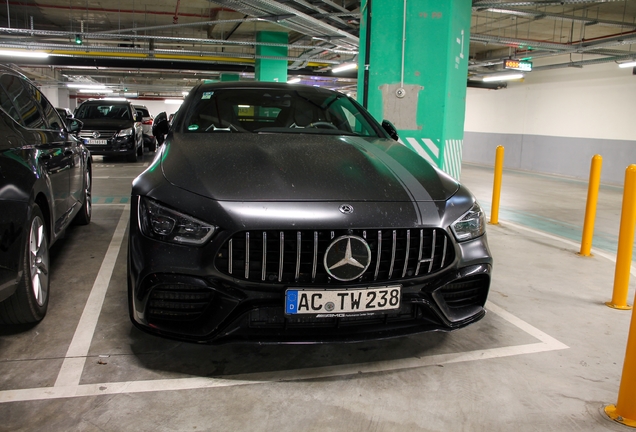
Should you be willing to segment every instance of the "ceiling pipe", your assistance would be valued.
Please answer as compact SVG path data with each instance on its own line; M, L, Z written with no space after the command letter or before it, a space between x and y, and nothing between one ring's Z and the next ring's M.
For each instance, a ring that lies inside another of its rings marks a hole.
M126 40L134 39L149 40L153 40L163 42L173 42L182 44L187 43L213 45L231 45L251 47L258 45L259 46L285 47L293 49L313 49L317 47L310 45L292 45L266 42L246 41L228 41L221 39L210 39L186 38L163 36L137 35L125 35L110 33L81 33L82 38L85 42L90 39L97 40L107 40L111 39ZM75 32L21 29L0 28L0 33L9 34L47 36L60 37L74 39L77 33ZM347 50L323 47L324 50L338 54L357 55L357 50Z
M538 0L540 1L504 2L500 3L480 1L473 1L473 10L494 7L507 7L530 6L560 6L574 4L596 4L614 2L623 2L626 0L550 0Z
M281 26L309 36L320 37L320 36L337 37L338 41L333 44L356 49L359 45L359 38L345 31L332 26L301 12L293 7L271 0L214 0L215 3L228 6L235 10L254 17L261 17L265 15L278 15L293 14L294 17L278 23Z
M631 60L635 58L636 52L628 55L608 57L598 59L594 59L555 64L535 67L532 71L541 71L557 69L569 67L581 67L589 65L601 64L606 63L613 62L617 62L627 60Z
M484 9L484 11L526 17L536 19L543 19L543 18L555 20L561 20L586 23L585 25L601 24L609 26L620 27L627 27L636 28L636 24L627 22L579 17L571 15L557 14L540 11L533 11L511 8L501 7L501 6Z
M135 48L111 47L80 47L73 45L67 45L32 43L21 44L17 43L10 43L6 44L0 43L0 47L4 48L47 51L52 56L60 56L71 55L91 57L98 57L102 56L135 59L154 58L160 60L172 60L205 61L203 62L215 61L252 63L257 59L297 61L298 57L272 56L266 56L251 54L178 50L151 50ZM343 61L318 58L304 59L312 66L323 67L331 65L339 64Z
M54 9L68 11L77 10L81 12L90 12L120 14L118 13L129 14L140 14L142 11L131 9L120 9L96 7L87 7L89 6L74 9L68 6L49 4L45 4L41 2L35 2L31 3L22 1L8 1L6 5L9 5L27 8L46 9ZM151 15L155 15L174 16L173 12L150 10L145 10L143 13ZM209 14L180 13L179 16L184 17L203 18L207 18ZM223 9L227 10L227 8L219 8Z

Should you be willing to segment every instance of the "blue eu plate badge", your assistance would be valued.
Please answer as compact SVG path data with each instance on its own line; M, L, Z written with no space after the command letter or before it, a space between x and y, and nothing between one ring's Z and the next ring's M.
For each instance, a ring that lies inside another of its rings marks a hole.
M289 314L295 314L297 313L298 291L296 290L287 290L286 293L286 313Z

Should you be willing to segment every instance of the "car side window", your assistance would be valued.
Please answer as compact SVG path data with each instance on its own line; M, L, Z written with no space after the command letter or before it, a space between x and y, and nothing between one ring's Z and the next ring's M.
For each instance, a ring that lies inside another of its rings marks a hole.
M16 122L21 123L21 118L16 108L8 95L0 85L0 106L9 116L13 118Z
M59 115L55 109L41 92L41 91L34 86L29 83L24 83L27 87L33 98L39 105L44 115L47 125L48 123L48 129L58 130L62 129L64 124ZM47 128L44 124L42 128Z
M21 78L13 75L5 74L0 77L0 83L8 95L11 101L17 110L19 118L18 122L28 128L43 129L47 127L41 115L35 102L29 95L27 89L23 84Z

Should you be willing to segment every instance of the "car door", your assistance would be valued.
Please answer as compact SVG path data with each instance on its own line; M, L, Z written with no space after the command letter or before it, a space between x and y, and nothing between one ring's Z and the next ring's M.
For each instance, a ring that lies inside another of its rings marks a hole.
M65 212L71 212L75 206L79 205L83 195L83 182L84 162L82 156L81 149L76 138L68 132L66 123L48 100L37 88L27 82L26 84L30 87L32 95L38 104L42 112L48 126L48 133L52 142L57 146L63 147L63 152L60 162L65 170L68 170L69 186Z
M65 153L65 138L49 130L49 125L36 101L31 95L36 89L17 75L3 74L0 78L0 82L17 112L17 118L13 118L23 127L22 135L24 139L23 146L35 150L37 161L42 167L50 183L50 190L52 202L52 212L53 228L56 234L65 226L67 215L69 196L69 167L72 160L71 156Z

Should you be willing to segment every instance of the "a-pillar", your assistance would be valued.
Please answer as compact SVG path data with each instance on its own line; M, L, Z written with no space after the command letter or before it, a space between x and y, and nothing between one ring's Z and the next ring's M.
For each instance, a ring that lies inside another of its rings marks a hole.
M378 120L387 119L396 126L402 142L424 158L456 179L460 177L464 128L465 106L472 0L390 0L362 0L362 22L360 40L358 98ZM370 5L370 20L367 13Z
M287 69L288 61L284 59L260 58L260 56L271 57L282 57L286 58L288 55L288 34L284 32L261 31L256 33L256 41L284 45L284 46L256 45L255 81L268 82L287 82Z

